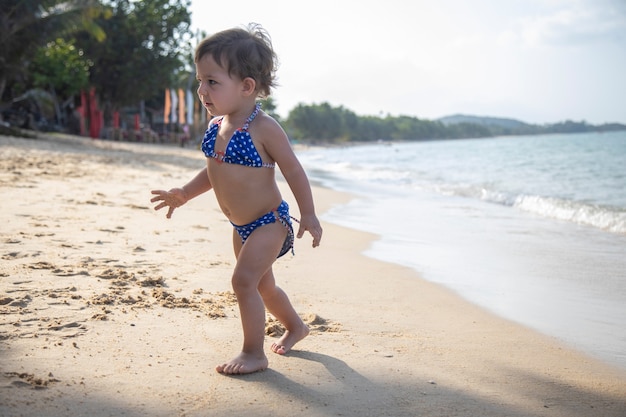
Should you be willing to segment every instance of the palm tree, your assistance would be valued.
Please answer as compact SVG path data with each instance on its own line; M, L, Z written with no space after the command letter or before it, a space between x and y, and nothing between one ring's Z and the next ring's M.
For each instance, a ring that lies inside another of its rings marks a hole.
M63 1L47 0L3 0L0 12L0 102L8 82L18 80L32 58L37 48L44 46L47 42L84 30L100 40L106 38L103 30L95 24L93 19L105 10L98 0L67 0Z

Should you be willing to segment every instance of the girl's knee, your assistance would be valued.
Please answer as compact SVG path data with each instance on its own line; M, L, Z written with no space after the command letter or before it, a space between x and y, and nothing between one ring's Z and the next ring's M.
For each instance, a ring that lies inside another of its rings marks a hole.
M251 291L258 291L258 280L248 274L234 273L231 279L231 283L233 290L236 294L243 293Z

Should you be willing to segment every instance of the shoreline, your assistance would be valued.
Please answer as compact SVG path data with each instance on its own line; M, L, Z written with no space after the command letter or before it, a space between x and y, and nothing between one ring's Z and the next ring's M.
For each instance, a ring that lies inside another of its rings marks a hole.
M237 352L241 342L238 312L230 292L230 273L233 263L230 247L231 230L211 195L199 196L167 220L149 207L149 189L173 187L203 165L204 158L195 150L148 145L76 139L38 140L0 137L1 164L0 185L5 196L1 218L5 226L0 234L3 245L0 288L1 415L79 415L186 416L251 414L280 416L298 413L306 415L451 416L623 416L626 411L626 372L567 348L552 338L499 317L422 278L410 268L379 261L362 254L377 236L325 222L322 246L313 250L307 237L296 242L296 255L275 263L276 277L313 330L286 358L269 353L270 370L243 377L226 377L216 373L213 366ZM318 215L351 199L351 195L313 186ZM294 201L284 183L280 184L286 200ZM274 340L267 336L266 347Z
M449 289L465 300L482 307L493 314L520 324L560 341L570 348L584 352L610 365L626 370L624 355L624 340L620 332L620 317L624 317L624 305L603 290L577 286L567 280L575 281L578 272L570 273L571 266L559 266L560 251L576 257L582 276L595 262L609 264L598 254L611 252L620 245L610 236L601 236L602 232L591 229L568 235L574 242L598 236L603 246L594 246L596 256L585 253L575 244L570 247L550 240L552 235L533 223L525 224L518 218L517 230L538 230L550 252L528 234L524 235L525 240L507 233L508 229L491 228L481 223L478 215L466 219L461 215L454 218L446 209L459 206L467 208L471 203L463 200L445 199L423 193L411 200L360 197L348 205L336 208L322 217L325 221L379 235L364 252L367 257L404 266L413 269L419 277ZM544 282L524 269L524 260L533 260L534 273L546 277L551 273L554 280L563 277L564 283ZM515 215L498 206L476 208L474 213L481 209L490 210L491 217L512 219ZM382 213L392 213L398 219L405 219L401 225L390 225ZM537 273L544 265L541 260L550 259L552 270ZM610 276L612 270L617 278L621 264L612 264L611 270L602 270ZM473 236L467 230L482 230L481 236ZM615 242L616 246L610 246L609 242Z

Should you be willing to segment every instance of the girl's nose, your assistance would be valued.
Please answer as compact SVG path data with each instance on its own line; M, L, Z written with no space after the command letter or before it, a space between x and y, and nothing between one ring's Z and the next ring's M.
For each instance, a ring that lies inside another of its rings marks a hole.
M199 83L197 91L198 95L204 95L206 92L205 84L203 83Z

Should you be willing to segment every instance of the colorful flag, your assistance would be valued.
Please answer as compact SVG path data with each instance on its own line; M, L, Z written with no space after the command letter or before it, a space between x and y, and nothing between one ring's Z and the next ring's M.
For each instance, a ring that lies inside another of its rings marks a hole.
M181 88L178 91L178 115L179 123L181 124L185 124L186 122L185 101L184 92Z
M169 122L169 117L171 109L170 93L168 89L166 89L165 92L165 97L164 114L163 121L164 119L164 124L168 124Z

